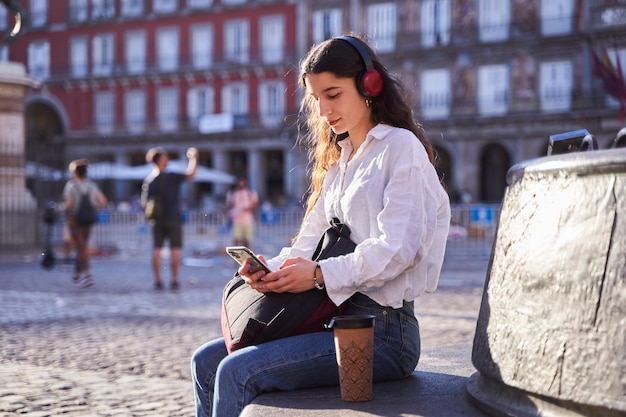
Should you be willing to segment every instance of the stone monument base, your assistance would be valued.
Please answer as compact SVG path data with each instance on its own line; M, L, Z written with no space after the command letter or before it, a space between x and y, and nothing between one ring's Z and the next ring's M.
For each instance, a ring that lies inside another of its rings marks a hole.
M510 417L592 416L605 417L626 417L626 256L626 148L574 153L541 158L517 165L509 170L508 181L489 267L473 344L472 362L478 372L468 384L468 391L477 403L499 415Z
M466 387L469 399L472 404L492 417L535 417L539 416L546 417L588 417L592 416L611 417L624 417L624 413L617 410L610 410L606 408L574 403L541 396L512 387L486 377L477 372L469 378Z
M37 86L39 82L27 76L24 64L13 62L0 62L0 124L2 128L0 132L0 174L0 248L10 248L32 246L37 243L37 226L41 223L38 217L36 201L26 188L25 161L24 102L27 88Z

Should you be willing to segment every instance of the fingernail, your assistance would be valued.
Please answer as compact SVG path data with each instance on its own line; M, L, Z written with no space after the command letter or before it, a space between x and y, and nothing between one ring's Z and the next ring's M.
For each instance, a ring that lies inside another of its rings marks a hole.
M259 275L261 279L265 276L265 272L263 271L261 271Z
M246 272L250 270L251 268L252 267L248 264L247 264L244 269Z
M258 288L261 289L263 289L264 288L263 284L260 284Z

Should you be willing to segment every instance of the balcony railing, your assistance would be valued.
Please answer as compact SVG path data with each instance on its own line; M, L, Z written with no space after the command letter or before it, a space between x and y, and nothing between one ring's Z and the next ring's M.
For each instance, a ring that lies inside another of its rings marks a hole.
M97 67L85 63L79 64L57 65L49 68L47 77L44 81L48 83L61 83L102 78L138 78L154 76L162 76L193 73L199 73L205 75L209 74L214 77L221 77L225 74L231 74L237 77L244 71L255 73L262 69L274 70L293 65L300 58L296 56L294 47L284 49L282 61L266 63L262 51L252 51L250 58L245 63L234 63L225 57L213 57L209 60L205 59L196 60L192 55L178 57L177 62L165 66L169 69L164 69L162 60L158 57L147 59L143 62L117 62L101 63ZM196 62L205 62L208 64L200 65Z

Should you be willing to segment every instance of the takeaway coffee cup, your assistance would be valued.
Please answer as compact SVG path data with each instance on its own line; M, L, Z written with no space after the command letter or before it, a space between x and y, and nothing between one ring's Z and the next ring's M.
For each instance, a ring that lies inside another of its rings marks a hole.
M373 349L374 315L349 315L334 317L329 326L333 328L336 351L336 357L339 370L341 397L343 401L352 402L371 401L373 385Z

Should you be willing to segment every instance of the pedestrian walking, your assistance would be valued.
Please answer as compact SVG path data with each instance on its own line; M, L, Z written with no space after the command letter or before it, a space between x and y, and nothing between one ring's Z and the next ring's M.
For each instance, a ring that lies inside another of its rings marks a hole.
M171 268L170 289L174 291L180 289L179 270L181 259L181 250L183 242L182 229L182 216L180 204L180 186L186 180L191 180L195 175L197 170L198 150L192 147L187 150L188 164L186 173L166 172L169 159L168 153L163 148L157 147L149 150L146 155L146 160L154 165L154 169L143 182L141 199L144 209L151 199L157 207L160 215L152 220L153 245L152 266L154 277L154 289L163 290L163 284L161 274L161 252L166 239L169 243Z
M228 210L228 214L232 224L232 230L233 244L236 246L249 246L253 239L255 223L255 213L259 205L259 198L257 192L248 187L248 183L246 178L240 177L237 181L235 189L226 194L226 203Z
M436 290L443 261L450 218L449 199L434 168L434 152L421 127L415 120L400 81L392 76L368 45L359 38L346 36L328 40L313 47L301 64L300 82L304 90L302 107L306 119L311 163L311 190L304 219L292 245L266 262L272 272L251 272L245 263L238 271L248 285L261 292L302 292L310 290L325 290L332 301L345 309L345 314L375 314L373 374L374 381L399 379L412 375L420 355L420 334L413 303L419 294ZM236 417L255 397L264 392L339 385L333 332L317 332L294 336L240 349L229 355L223 338L210 341L196 350L191 361L197 416ZM316 262L311 259L318 242L333 218L348 226L356 246L353 253Z
M69 171L73 177L65 184L63 195L66 219L70 237L76 251L76 258L74 272L72 279L74 283L82 287L93 285L93 279L90 266L89 240L95 220L95 211L104 208L107 203L107 199L96 184L87 178L88 164L88 159L76 159L69 164Z

